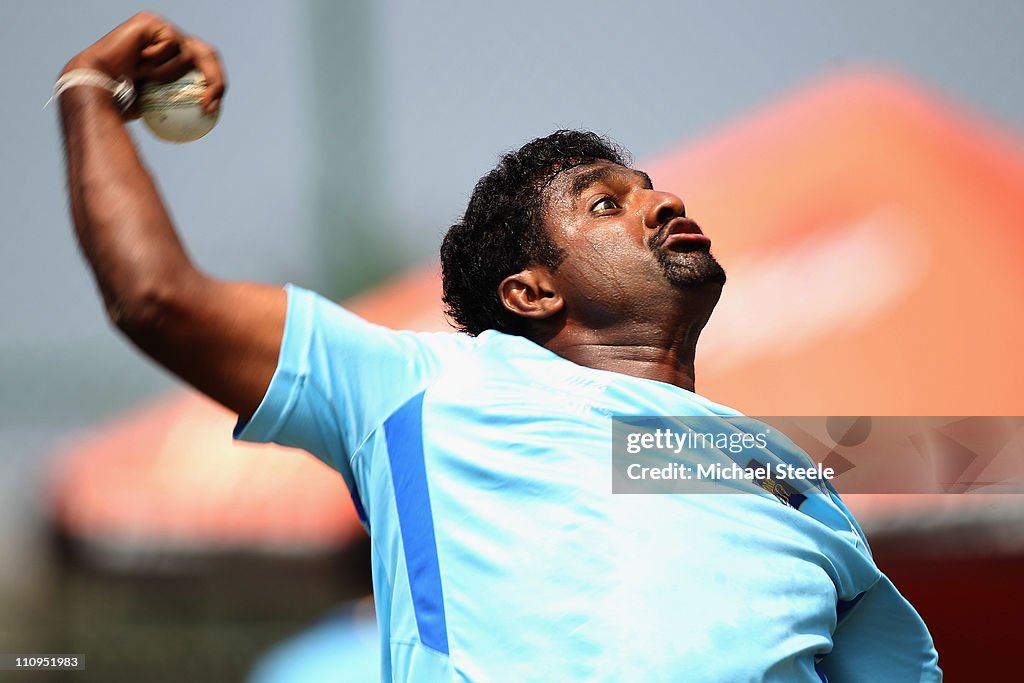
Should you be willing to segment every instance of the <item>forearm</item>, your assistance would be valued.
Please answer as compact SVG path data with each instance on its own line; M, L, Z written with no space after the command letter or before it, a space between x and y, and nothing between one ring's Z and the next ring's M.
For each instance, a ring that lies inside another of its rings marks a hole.
M116 105L106 90L93 87L75 87L60 95L60 105L66 155L68 186L72 215L79 243L94 273L108 310L115 321L147 314L146 308L173 289L190 285L199 275L192 265L177 235L151 176L143 165Z

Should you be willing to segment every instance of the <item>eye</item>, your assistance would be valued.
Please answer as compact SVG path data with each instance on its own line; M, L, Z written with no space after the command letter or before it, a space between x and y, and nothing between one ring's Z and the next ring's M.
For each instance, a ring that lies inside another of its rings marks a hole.
M598 212L620 208L613 198L608 196L606 196L599 199L592 205L590 210L593 212Z

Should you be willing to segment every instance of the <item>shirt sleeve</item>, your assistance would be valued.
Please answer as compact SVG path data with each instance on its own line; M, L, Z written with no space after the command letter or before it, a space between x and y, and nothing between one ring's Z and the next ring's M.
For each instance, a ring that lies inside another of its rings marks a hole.
M468 343L468 337L451 333L398 332L370 323L313 292L287 285L288 309L277 367L261 404L248 421L239 420L234 432L235 439L256 442L270 442L306 450L341 472L352 488L351 458L371 433L396 409L427 386L438 372L445 356Z
M938 657L931 637L922 619L886 576L882 575L876 584L855 599L838 605L838 623L833 636L833 649L821 662L820 667L829 681L875 683L939 683L942 679L942 673L938 666Z
M831 484L825 480L832 502L848 527L837 526L858 548L870 564L871 572L850 568L839 594L836 609L837 622L833 635L833 649L818 665L828 681L847 683L938 683L943 679L933 641L924 622L917 612L873 562L866 536L852 513Z

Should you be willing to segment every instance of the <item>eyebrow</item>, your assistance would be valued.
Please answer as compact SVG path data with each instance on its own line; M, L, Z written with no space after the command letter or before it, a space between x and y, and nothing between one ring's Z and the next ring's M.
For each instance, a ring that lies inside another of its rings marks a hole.
M573 179L570 188L571 195L575 198L592 185L609 180L617 176L637 176L642 179L645 189L653 189L653 184L648 174L642 171L633 169L619 168L612 166L602 166L585 172Z

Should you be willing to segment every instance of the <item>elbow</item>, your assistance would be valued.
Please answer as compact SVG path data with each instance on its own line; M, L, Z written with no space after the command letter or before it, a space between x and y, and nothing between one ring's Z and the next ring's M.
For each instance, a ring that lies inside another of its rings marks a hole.
M108 317L113 324L130 338L159 326L170 303L171 293L163 286L152 283L138 285L115 292L104 292L104 301Z
M136 341L159 333L175 319L179 317L186 299L184 292L188 287L187 283L179 282L150 281L136 284L116 292L105 292L104 301L108 317L117 328L128 337Z

